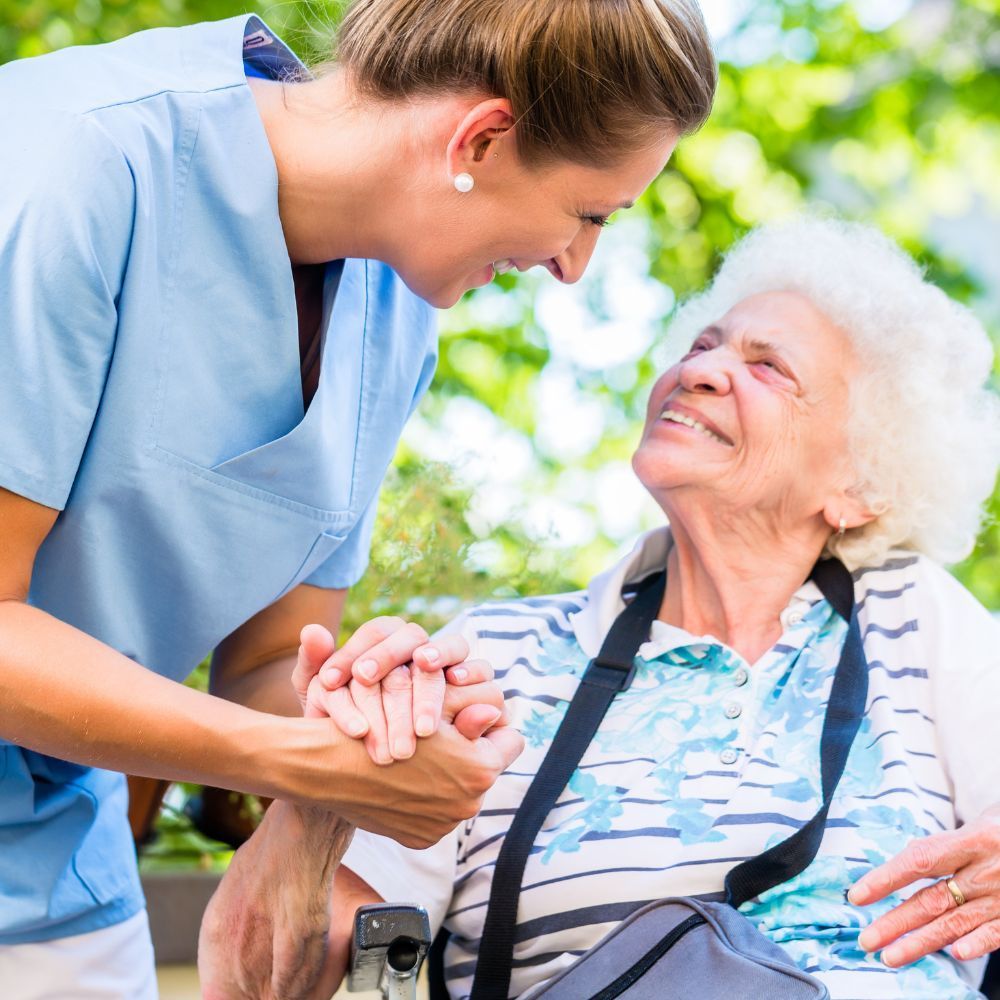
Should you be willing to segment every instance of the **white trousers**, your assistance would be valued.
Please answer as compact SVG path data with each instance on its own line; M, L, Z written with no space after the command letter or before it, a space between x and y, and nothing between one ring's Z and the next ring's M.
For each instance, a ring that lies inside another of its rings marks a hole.
M0 946L0 995L6 1000L157 1000L158 995L152 944L146 912L142 911L124 922L92 932L43 942Z

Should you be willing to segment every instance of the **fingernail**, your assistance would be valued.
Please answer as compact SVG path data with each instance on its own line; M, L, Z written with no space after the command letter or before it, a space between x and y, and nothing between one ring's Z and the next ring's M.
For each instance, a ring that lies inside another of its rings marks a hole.
M388 765L393 763L394 759L388 748L389 747L381 746L376 749L376 762L380 765Z
M348 724L348 734L354 738L359 738L363 736L367 733L367 725L362 721L358 719L353 719Z
M951 947L951 952L954 958L958 960L965 960L966 956L966 948L961 944L956 944Z
M426 737L431 735L434 731L434 720L433 716L426 714L422 714L415 720L415 730L417 735L421 737Z
M873 951L874 949L873 945L875 940L874 935L867 929L862 931L858 938L858 944L864 951L869 952Z
M463 667L454 667L450 672L454 680L459 681L464 681L468 676L468 670Z
M328 668L322 671L322 679L324 684L328 686L335 686L340 683L342 676L341 670L337 668Z
M355 673L360 675L363 679L371 680L375 678L378 669L377 664L374 660L366 659L355 664Z
M895 948L887 948L881 954L880 959L885 966L894 967L898 964L899 953Z
M440 659L440 653L435 647L426 647L423 651L423 655L427 662L431 664L437 663Z
M501 710L497 710L494 715L488 724L490 728L497 723L501 719L502 714Z
M410 744L405 740L400 739L393 742L392 752L393 758L397 760L406 759L413 755L413 750Z

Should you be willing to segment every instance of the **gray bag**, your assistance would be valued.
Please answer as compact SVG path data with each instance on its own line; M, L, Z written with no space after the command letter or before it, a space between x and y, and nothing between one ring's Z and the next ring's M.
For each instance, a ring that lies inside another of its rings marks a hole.
M764 1000L830 1000L825 985L798 969L781 949L762 935L747 919L726 903L689 897L659 899L634 912L562 974L521 996L521 1000L583 1000L609 1000L620 997L630 1000L664 1000L668 997L693 998L723 997L734 1000L752 997Z
M762 934L736 908L802 872L815 858L822 840L830 804L864 714L869 683L850 574L837 559L818 562L810 574L834 609L848 622L848 631L831 689L820 744L823 802L816 815L786 840L735 867L726 877L724 898L675 897L659 900L640 908L560 975L524 995L523 1000L610 1000L621 996L627 1000L741 1000L746 999L829 1000L825 985L797 968L782 950ZM548 752L511 824L497 860L470 1000L508 1000L518 901L526 860L540 827L579 763L616 694L630 685L637 649L647 638L665 589L664 572L644 580L635 597L614 622L597 657L589 665Z

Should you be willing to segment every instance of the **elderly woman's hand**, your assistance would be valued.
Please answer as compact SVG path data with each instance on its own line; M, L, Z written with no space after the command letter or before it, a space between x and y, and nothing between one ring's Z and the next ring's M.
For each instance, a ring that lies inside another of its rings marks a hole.
M979 819L956 830L913 841L896 857L865 875L849 890L848 899L854 905L869 905L916 881L939 878L934 884L920 889L904 902L876 919L859 937L859 944L867 951L882 950L881 960L890 967L903 966L950 945L953 957L962 960L974 959L1000 948L1000 804L986 811Z

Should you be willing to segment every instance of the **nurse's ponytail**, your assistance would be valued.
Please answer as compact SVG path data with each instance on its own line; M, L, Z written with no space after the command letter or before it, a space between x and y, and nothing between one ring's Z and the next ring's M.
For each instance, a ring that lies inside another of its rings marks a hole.
M361 96L390 100L467 88L510 100L516 118L518 150L527 163L538 164L559 159L596 166L611 166L618 157L659 139L667 130L682 135L700 127L710 110L718 74L704 22L694 0L353 0L340 26L337 62L348 71Z

